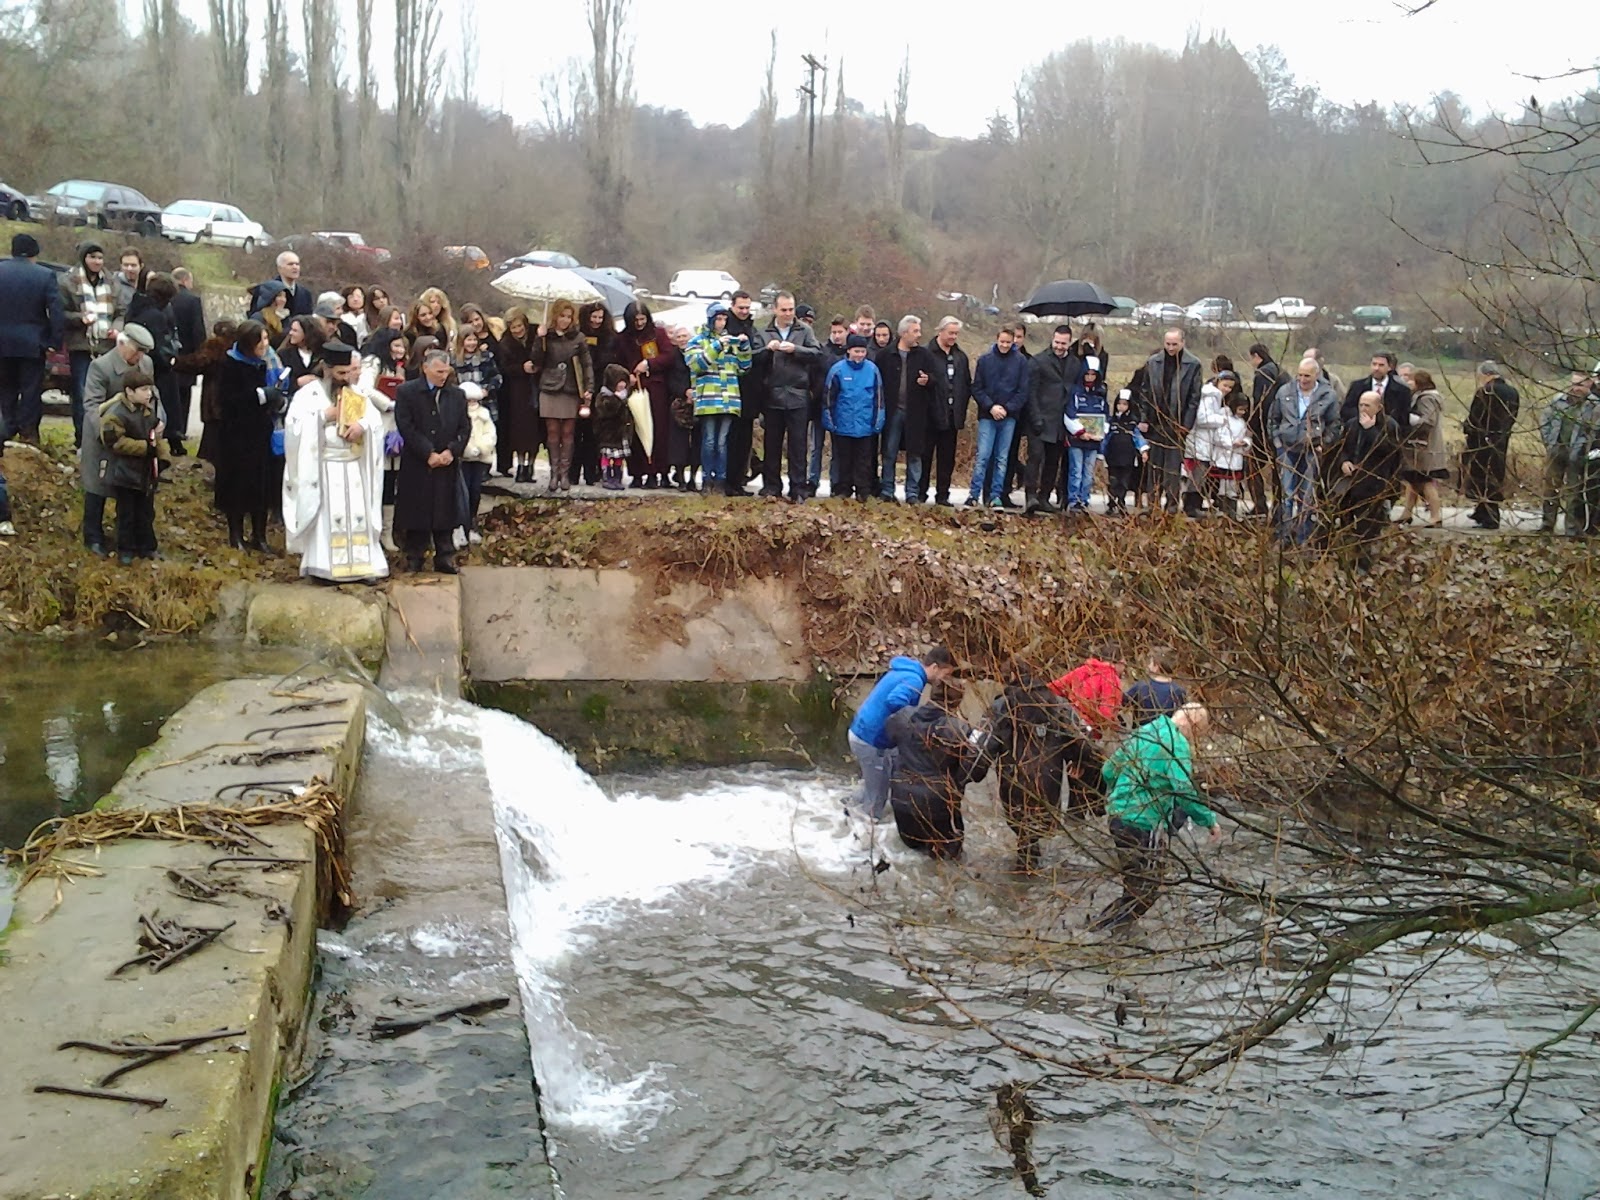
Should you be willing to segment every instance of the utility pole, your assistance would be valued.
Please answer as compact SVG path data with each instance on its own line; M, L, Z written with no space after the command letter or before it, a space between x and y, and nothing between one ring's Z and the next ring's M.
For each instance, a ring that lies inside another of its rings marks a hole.
M808 71L807 82L799 89L799 93L806 101L808 112L807 200L809 204L813 198L814 156L816 124L816 103L818 94L817 75L822 74L822 88L826 88L827 68L825 62L820 62L809 53L802 56L802 61Z

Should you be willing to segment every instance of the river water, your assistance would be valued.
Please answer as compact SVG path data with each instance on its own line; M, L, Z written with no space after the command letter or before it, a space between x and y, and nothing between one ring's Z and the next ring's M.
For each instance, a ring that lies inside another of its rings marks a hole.
M1054 1079L970 1025L894 955L961 965L964 937L1039 929L1050 884L1014 883L1003 873L1009 848L991 798L970 802L968 860L956 866L934 864L904 850L892 834L853 827L840 812L848 779L768 770L676 771L594 782L556 745L511 716L481 714L485 760L496 800L518 965L554 1170L568 1200L632 1197L1014 1197L1025 1193L994 1123L996 1089L1010 1080L1030 1085L1039 1194L1480 1198L1545 1197L1579 1200L1600 1190L1596 1046L1587 1033L1551 1051L1515 1123L1499 1094L1522 1048L1563 1028L1594 991L1600 938L1582 928L1562 939L1562 955L1531 956L1496 938L1445 956L1418 978L1416 948L1400 947L1362 970L1327 1006L1230 1071L1192 1087ZM1212 1029L1230 1005L1230 981L1177 975L1138 980L1085 961L1038 1002L1026 964L1000 976L983 971L960 984L963 1006L1001 1031L1073 1053L1106 1044L1104 1012L1120 999L1133 1010L1118 1039L1134 1045L1147 1024L1169 1034ZM1147 921L1182 920L1194 898L1175 893ZM1104 889L1111 887L1089 863L1060 877Z

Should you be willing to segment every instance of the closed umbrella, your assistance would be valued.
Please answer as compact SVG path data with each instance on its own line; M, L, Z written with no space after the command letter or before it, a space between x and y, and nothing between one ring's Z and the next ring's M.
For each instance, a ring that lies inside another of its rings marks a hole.
M577 304L600 302L602 294L589 282L568 269L536 265L525 265L513 269L492 282L495 289L518 300L543 303L544 307L544 319L539 323L548 324L549 304L559 300L567 300Z
M616 276L595 268L571 268L571 273L586 281L600 293L601 300L614 316L621 316L627 305L636 299L634 293Z
M1076 280L1058 280L1041 285L1019 311L1038 316L1081 316L1095 314L1102 315L1110 313L1117 307L1116 301L1102 288L1091 282Z

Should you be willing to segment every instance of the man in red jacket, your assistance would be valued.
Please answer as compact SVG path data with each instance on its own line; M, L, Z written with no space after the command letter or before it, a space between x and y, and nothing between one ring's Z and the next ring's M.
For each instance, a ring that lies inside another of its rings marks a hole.
M1120 647L1113 641L1106 641L1092 646L1090 656L1085 662L1049 684L1050 690L1071 703L1098 740L1107 728L1115 727L1123 693L1120 671Z

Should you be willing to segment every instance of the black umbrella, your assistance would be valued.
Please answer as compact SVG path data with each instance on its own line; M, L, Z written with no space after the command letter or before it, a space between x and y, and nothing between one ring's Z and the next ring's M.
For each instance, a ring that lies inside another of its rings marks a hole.
M1095 314L1103 315L1112 312L1117 306L1113 298L1102 288L1091 282L1076 280L1058 280L1041 285L1019 311L1039 316L1079 316Z

